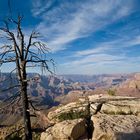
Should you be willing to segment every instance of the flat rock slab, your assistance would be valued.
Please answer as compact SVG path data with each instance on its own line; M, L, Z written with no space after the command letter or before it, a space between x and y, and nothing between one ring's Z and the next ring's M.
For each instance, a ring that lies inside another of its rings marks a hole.
M92 116L92 120L94 123L94 129L93 136L92 140L140 140L140 118L136 116L132 115L113 115L97 114L99 115Z
M112 114L116 115L114 114L119 115L140 115L140 99L134 99L128 100L124 99L124 100L113 101L109 101L103 104L101 110L102 113L107 114L114 115Z

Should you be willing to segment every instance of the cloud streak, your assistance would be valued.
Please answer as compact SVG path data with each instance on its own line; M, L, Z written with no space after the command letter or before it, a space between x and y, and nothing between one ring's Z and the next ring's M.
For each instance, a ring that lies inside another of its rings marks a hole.
M52 4L46 2L46 3L45 7L44 5L40 11L37 7L40 7L40 2L36 8L38 13L34 15L40 15L42 19L42 22L38 25L37 29L44 35L45 35L48 40L48 43L50 47L51 47L53 51L57 51L65 49L68 47L68 44L80 38L84 38L108 25L120 18L126 16L132 12L133 4L132 6L131 0L130 0L125 3L126 1L122 0L116 0L118 1L110 0L97 0L99 1L93 0L91 0L87 1L73 3L69 2L64 2L57 7L51 9L46 12L42 12L42 9L46 9L47 6ZM36 13L35 10L34 13ZM73 11L70 10L72 9Z
M123 38L122 36L122 39L116 39L111 41L99 43L92 48L79 51L75 52L74 57L79 57L88 55L97 54L108 54L110 52L114 53L115 52L119 52L119 54L122 48L124 50L130 48L130 47L134 47L136 45L140 45L140 35L136 35L136 36L129 38Z
M130 72L134 72L139 71L140 67L139 65L140 57L133 57L129 58L125 56L121 55L117 56L104 54L96 54L98 55L94 55L86 56L83 58L69 62L65 63L60 65L60 70L57 72L60 72L64 70L67 74L73 73L78 74L93 74L112 73L119 73Z

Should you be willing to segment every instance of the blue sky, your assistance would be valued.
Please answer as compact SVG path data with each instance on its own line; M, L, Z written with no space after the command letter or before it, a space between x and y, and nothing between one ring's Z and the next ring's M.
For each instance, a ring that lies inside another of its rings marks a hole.
M18 13L22 13L24 16L23 28L27 35L34 29L38 30L42 35L42 41L47 43L49 48L51 49L51 57L55 60L56 64L56 74L91 74L114 73L121 73L140 72L140 0L23 0L11 0L12 13L14 17ZM4 18L9 16L9 12L7 2L6 0L0 0L0 21Z

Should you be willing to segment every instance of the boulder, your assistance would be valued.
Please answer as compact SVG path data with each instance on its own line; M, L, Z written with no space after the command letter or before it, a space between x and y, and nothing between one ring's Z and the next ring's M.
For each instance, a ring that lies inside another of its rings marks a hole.
M133 115L111 115L99 114L92 117L92 121L94 122L94 130L92 140L140 140L140 128L139 130L140 124L140 118L137 117Z
M44 132L41 133L41 135L40 140L53 140L53 136L51 132L52 127L51 129L51 127L49 128Z
M85 122L83 119L76 119L74 120L69 120L58 123L54 125L54 126L47 129L45 133L44 131L41 135L41 136L40 140L75 140L82 136L86 133L86 129Z

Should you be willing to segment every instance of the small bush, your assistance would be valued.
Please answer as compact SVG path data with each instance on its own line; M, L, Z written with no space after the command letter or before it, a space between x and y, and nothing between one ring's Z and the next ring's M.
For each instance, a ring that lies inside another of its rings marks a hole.
M67 120L71 120L81 118L85 118L87 114L86 111L81 111L77 112L77 111L70 110L69 112L65 112L60 114L58 117L58 118L60 121Z
M32 133L33 140L40 140L40 134L42 133Z
M6 138L6 140L22 140L22 139L17 133L15 134L14 134Z
M7 140L24 140L25 138L24 137L24 133L23 129L19 131L14 133L13 131L13 134L9 135L4 139ZM32 132L32 136L33 140L40 140L40 136L41 132Z
M110 89L108 90L107 91L108 95L113 96L115 96L116 92L114 89Z

